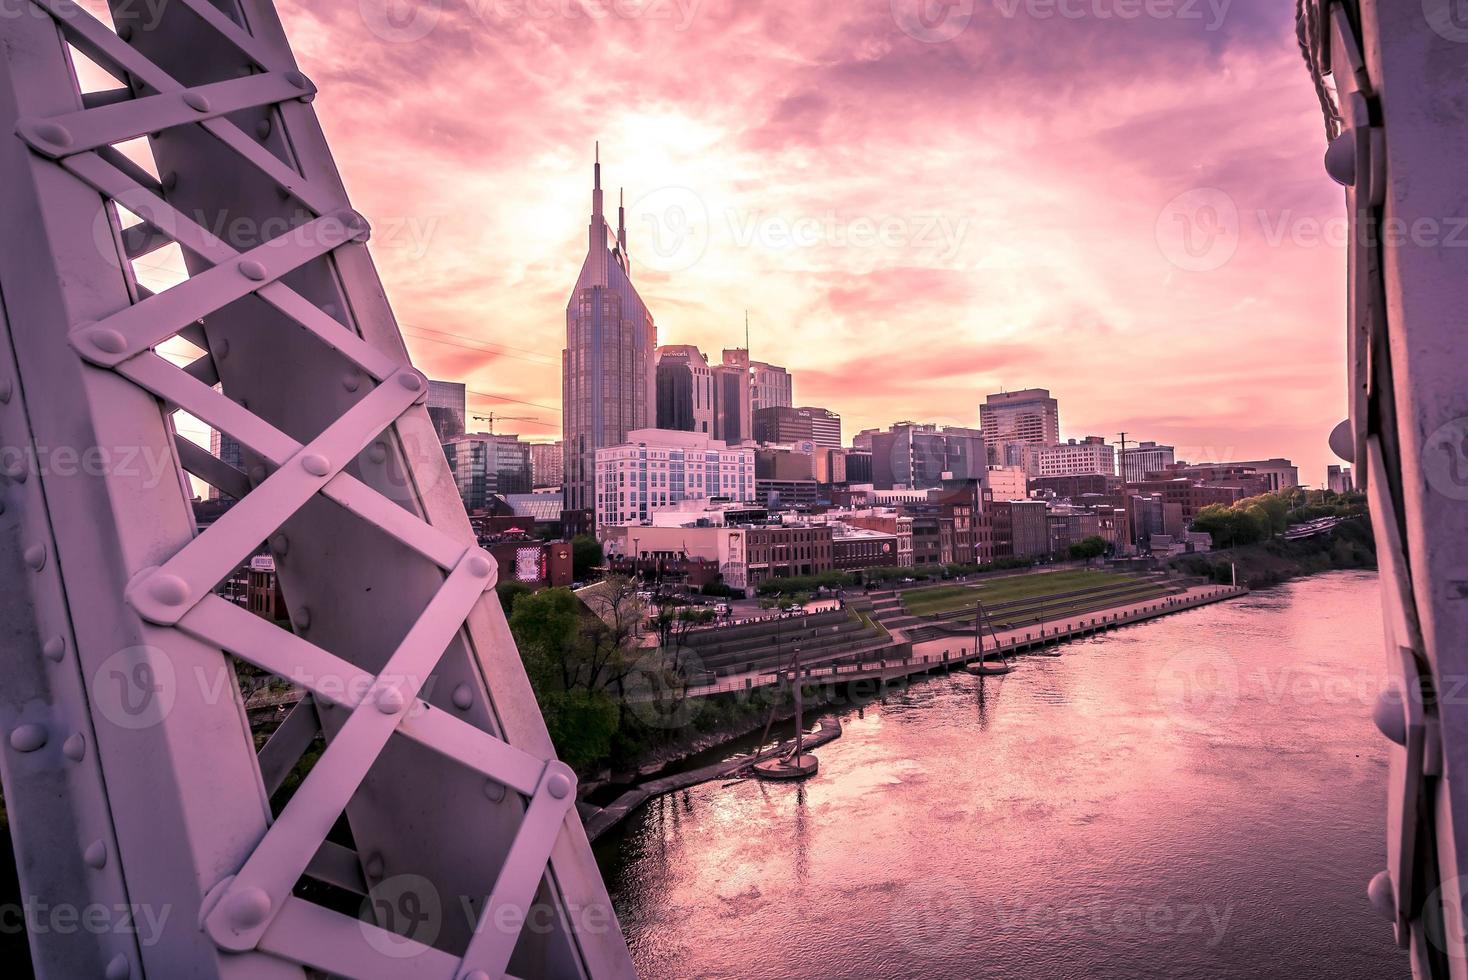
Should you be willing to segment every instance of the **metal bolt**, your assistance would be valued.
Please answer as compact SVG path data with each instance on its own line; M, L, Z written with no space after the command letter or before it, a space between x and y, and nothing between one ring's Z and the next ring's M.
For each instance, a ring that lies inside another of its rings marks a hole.
M368 859L365 865L365 870L367 875L372 878L381 878L384 871L384 862L382 856L374 853Z
M220 360L227 358L230 352L230 345L227 338L221 338L211 346L211 355Z
M48 121L37 124L32 130L34 137L55 147L62 148L69 147L73 142L73 137L69 130L57 123Z
M271 120L267 118L258 123L256 129L257 135L260 140L264 140L268 138L272 131L272 124Z
M298 628L304 630L309 628L311 624L311 613L309 607L303 606L296 611L295 618L295 622Z
M361 378L355 373L349 373L343 377L343 385L346 391L351 392L355 392L360 388Z
M400 690L394 687L384 687L378 693L375 700L378 710L385 714L392 715L400 713L404 707L404 698Z
M84 758L86 750L86 744L84 736L80 733L75 733L66 739L62 748L63 754L73 762L79 762Z
M289 547L290 543L287 535L283 533L277 533L271 538L270 543L271 548L277 555L282 556L286 555L289 551Z
M1407 732L1405 706L1395 686L1388 686L1378 694L1372 713L1373 721L1384 736L1398 745L1406 746Z
M66 642L64 638L60 636L54 636L46 641L43 645L42 650L44 656L49 660L53 662L59 662L64 658L66 647Z
M245 260L239 263L238 268L242 275L253 281L263 281L267 278L268 273L264 265L260 262L256 260Z
M483 578L488 576L492 573L494 566L490 558L482 554L473 556L469 561L468 568L471 574L477 577Z
M299 89L305 90L310 88L311 84L308 78L302 73L296 70L292 70L285 73L285 77L288 82Z
M570 779L562 773L557 772L551 775L547 782L546 787L550 796L556 799L565 799L572 791L572 784Z
M42 724L23 724L12 731L9 740L12 748L21 753L30 753L38 750L46 744L48 737L47 729Z
M104 976L105 980L130 980L132 973L130 964L125 954L118 954L106 966Z
M1381 915L1388 920L1396 920L1396 902L1393 883L1389 872L1384 870L1377 873L1370 881L1367 888L1367 896L1372 907Z
M250 468L249 474L252 482L257 485L263 483L267 478L267 473L266 468L262 465L258 464Z
M126 338L118 330L107 328L97 328L87 332L86 336L89 342L97 349L110 354L121 354L128 348Z
M189 91L184 94L183 99L186 105L202 113L206 113L210 111L212 107L207 97L200 93L195 91Z
M7 377L5 378L0 378L0 404L8 404L12 398L13 392L13 383L11 379Z
M327 477L331 471L331 464L328 458L320 454L312 453L302 457L301 464L307 473L316 477Z
M134 31L132 25L126 24L119 27L117 31L118 37L124 41L130 41L133 36Z
M454 690L452 694L452 700L454 705L461 710L467 710L473 705L473 695L472 691L468 685L460 684Z
M492 779L486 779L484 788L485 794L491 801L497 803L503 801L506 795L506 787L502 784Z
M33 571L40 571L46 563L47 555L46 549L43 545L37 544L29 547L24 551L23 558L26 565Z
M399 383L406 389L410 391L418 391L422 389L423 385L422 379L416 371L407 371L398 375Z
M3 462L3 472L6 477L17 483L24 483L27 478L27 470L25 464L18 459Z
M106 865L108 857L108 851L106 843L100 839L92 843L85 851L83 857L86 864L95 869L101 869Z
M180 577L170 574L155 574L148 590L150 596L156 601L165 606L180 606L187 602L190 595L189 585Z
M242 888L228 898L225 914L231 926L238 930L250 930L264 922L271 911L271 902L267 892L257 887Z
M387 448L383 443L379 442L373 444L369 450L369 457L373 463L380 464L384 463L387 458Z

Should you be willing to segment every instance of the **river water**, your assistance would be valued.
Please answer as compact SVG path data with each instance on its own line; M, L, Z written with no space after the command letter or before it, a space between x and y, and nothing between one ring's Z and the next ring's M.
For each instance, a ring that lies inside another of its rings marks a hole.
M1365 899L1365 882L1385 864L1385 742L1370 722L1370 708L1383 676L1376 575L1342 571L1074 643L1058 658L1026 658L1011 676L982 679L961 673L920 682L843 715L844 736L820 750L821 773L804 785L712 783L657 800L600 841L596 849L643 977L1179 978L1268 977L1392 980L1410 976L1405 958Z

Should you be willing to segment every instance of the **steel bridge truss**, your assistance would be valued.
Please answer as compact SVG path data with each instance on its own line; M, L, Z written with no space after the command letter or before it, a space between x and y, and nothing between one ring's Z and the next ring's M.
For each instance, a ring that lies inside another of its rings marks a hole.
M0 211L6 231L0 246L0 428L6 597L0 601L4 789L27 902L145 912L165 923L155 936L116 922L81 936L32 930L33 957L41 976L369 977L631 976L631 964L575 808L576 778L554 753L495 595L496 564L475 542L426 411L427 379L412 367L366 249L370 225L351 207L310 104L317 89L298 69L269 0L174 0L159 6L112 0L112 27L69 0L34 0L0 17ZM284 630L213 592L268 541L293 626ZM257 753L230 658L308 691ZM173 412L183 411L241 444L242 470L177 434ZM180 252L188 274L155 294L139 284L134 263L165 248ZM188 473L238 501L209 528L195 531ZM313 745L325 748L277 814L271 803ZM83 92L79 69L111 75L116 87ZM141 457L168 460L162 479L124 463ZM94 468L60 466L63 452L93 460ZM166 356L182 339L197 357Z

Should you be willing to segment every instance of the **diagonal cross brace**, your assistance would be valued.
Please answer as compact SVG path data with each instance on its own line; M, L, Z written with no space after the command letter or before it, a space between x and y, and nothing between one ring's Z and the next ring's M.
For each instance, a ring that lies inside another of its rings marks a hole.
M240 952L255 948L312 857L360 785L402 719L402 715L493 578L494 562L486 553L474 548L461 560L409 631L274 825L267 832L205 918L205 929L221 948Z

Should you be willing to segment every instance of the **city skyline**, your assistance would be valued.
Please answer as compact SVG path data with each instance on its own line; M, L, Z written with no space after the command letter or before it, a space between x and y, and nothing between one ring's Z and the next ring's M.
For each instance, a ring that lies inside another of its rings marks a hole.
M986 392L1043 385L1067 403L1066 436L1126 431L1173 446L1188 460L1291 456L1317 485L1332 461L1325 438L1347 410L1341 381L1344 257L1327 232L1341 214L1340 196L1319 165L1319 110L1302 70L1286 8L1234 5L1222 19L1069 20L1007 17L988 5L951 41L916 40L885 3L804 7L701 4L689 23L650 17L536 18L444 5L434 29L415 39L366 22L355 5L284 5L305 71L339 93L321 107L324 127L352 162L344 175L361 209L375 218L374 255L417 364L433 377L462 377L477 395L471 410L536 405L522 433L536 440L555 436L565 291L583 254L587 160L597 139L626 189L633 276L659 323L660 340L714 351L743 344L745 308L751 310L753 359L784 365L799 376L800 403L831 406L853 431L910 418L973 427ZM659 261L654 239L680 207L710 215L703 243ZM1226 254L1176 252L1175 223L1236 216L1222 232ZM637 67L618 54L642 43L660 46L669 62ZM893 246L857 243L860 222L889 223ZM1067 80L1078 58L1090 68L1084 87ZM497 106L481 115L444 107L476 102ZM805 230L812 240L782 245L782 233Z

